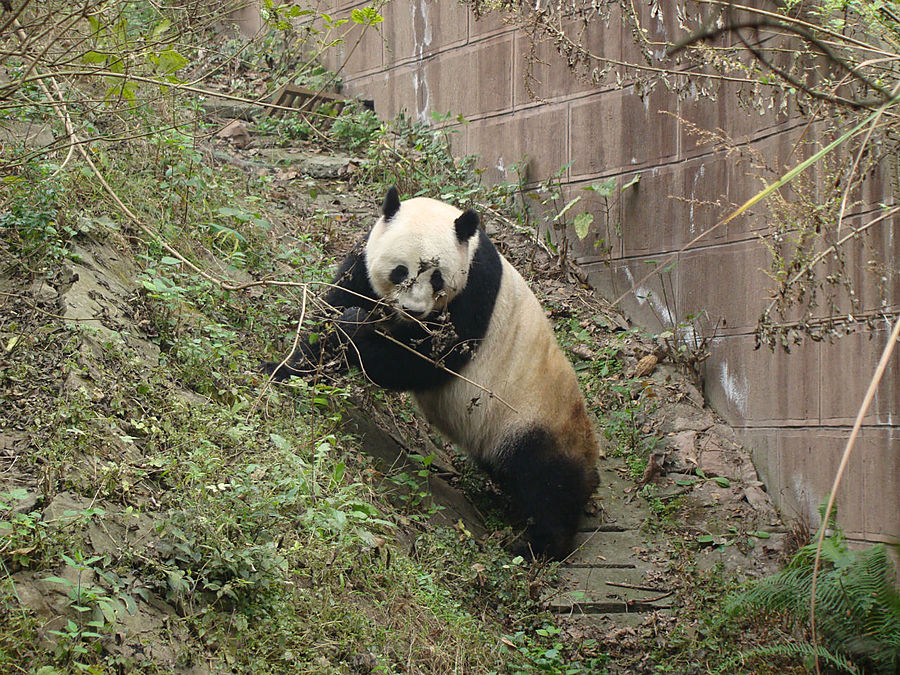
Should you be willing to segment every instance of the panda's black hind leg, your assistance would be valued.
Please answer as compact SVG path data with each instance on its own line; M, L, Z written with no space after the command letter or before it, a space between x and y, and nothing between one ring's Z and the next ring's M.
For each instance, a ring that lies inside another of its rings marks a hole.
M545 556L556 559L563 559L571 552L574 536L577 531L585 504L596 486L596 473L594 467L586 466L584 462L564 456L552 434L539 427L516 431L502 443L489 467L493 478L510 498L519 515L527 521L526 532L531 551L536 556Z

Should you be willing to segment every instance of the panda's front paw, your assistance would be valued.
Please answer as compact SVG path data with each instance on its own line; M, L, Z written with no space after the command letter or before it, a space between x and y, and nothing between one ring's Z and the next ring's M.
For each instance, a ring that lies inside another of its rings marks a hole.
M365 337L373 332L375 325L370 316L364 309L355 306L346 308L337 322L338 327L349 337L354 338Z
M309 369L303 369L299 368L297 363L269 362L261 362L258 367L259 371L275 382L283 382L293 376L305 376L309 375Z

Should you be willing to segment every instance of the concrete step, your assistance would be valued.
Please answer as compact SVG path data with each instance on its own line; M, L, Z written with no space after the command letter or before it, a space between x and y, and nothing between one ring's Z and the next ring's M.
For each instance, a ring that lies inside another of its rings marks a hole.
M574 542L577 550L565 561L571 565L581 567L637 567L648 565L646 553L650 544L647 535L637 530L598 529L577 532Z
M567 567L561 569L559 586L545 598L552 612L573 612L587 614L616 614L639 613L671 609L672 591L648 580L646 570L639 567Z

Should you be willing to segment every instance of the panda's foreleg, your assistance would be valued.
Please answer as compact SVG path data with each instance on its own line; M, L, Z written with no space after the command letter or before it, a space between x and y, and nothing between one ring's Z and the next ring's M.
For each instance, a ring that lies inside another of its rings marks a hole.
M381 324L377 318L358 307L352 307L345 310L337 324L348 360L358 364L366 377L379 386L396 391L408 391L429 389L444 383L449 376L435 367L433 362L390 333L387 325Z
M326 320L322 322L322 330L312 334L304 335L294 351L284 362L263 362L259 368L276 381L283 381L292 376L314 377L320 373L323 365L327 362L333 360L346 340L342 340L343 334L332 325L330 321ZM362 255L364 239L351 250L342 262L335 277L331 282L329 289L322 299L323 303L329 309L319 318L327 319L352 309L364 312L362 308L353 306L363 304L370 308L376 305L375 295L365 273L365 265ZM346 362L338 361L338 370L346 370ZM335 323L340 324L339 318Z
M259 369L277 383L288 379L292 376L303 377L312 377L320 371L325 355L324 342L318 341L312 345L308 338L304 338L297 346L296 350L282 362L262 362Z
M512 432L502 443L488 463L492 477L510 498L519 515L527 521L526 532L533 555L562 559L571 552L574 535L577 531L583 508L596 484L594 469L585 463L564 455L560 450L558 442L548 430L537 426Z
M325 321L321 325L323 330L304 335L292 353L282 362L265 362L261 364L261 370L275 381L283 381L292 376L314 379L317 375L321 374L326 362L336 361L338 371L346 372L346 361L342 359L335 359L340 353L341 348L347 341L346 333L348 324L340 318L333 323ZM345 310L344 315L351 313L354 319L357 315L354 310L364 313L361 308L356 307Z

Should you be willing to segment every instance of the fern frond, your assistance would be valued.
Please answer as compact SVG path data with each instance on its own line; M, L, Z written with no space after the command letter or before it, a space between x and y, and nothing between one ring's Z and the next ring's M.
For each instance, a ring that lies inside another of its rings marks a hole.
M827 647L819 657L837 666L836 658L857 669L865 668L879 674L900 673L900 595L896 589L894 567L882 543L857 551L849 550L840 532L825 540L816 594L817 629ZM800 626L808 621L815 546L811 544L801 548L782 572L751 584L726 600L725 609L730 616L740 613L777 614L785 615L791 625ZM763 655L767 653L790 655L801 656L804 649L812 650L812 645L791 642L764 647L746 654Z
M727 660L720 665L716 672L724 675L726 673L733 674L735 666L762 658L779 657L794 660L808 661L817 656L821 662L849 675L860 675L862 670L849 659L837 653L833 653L821 645L814 648L811 644L802 642L787 642L764 646L745 651Z

